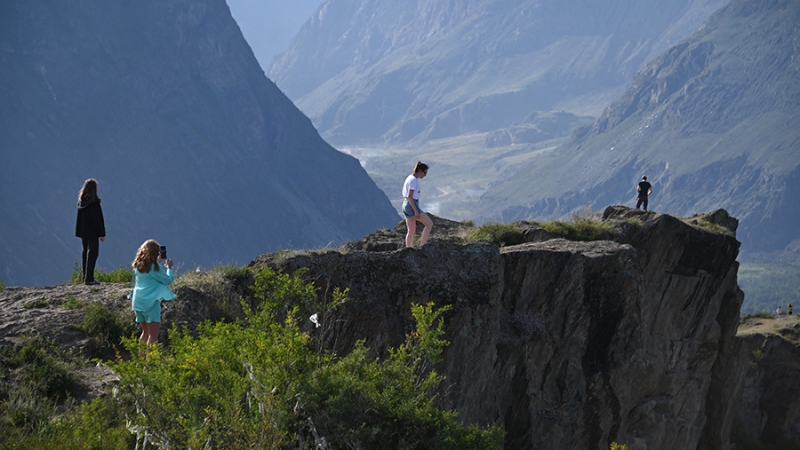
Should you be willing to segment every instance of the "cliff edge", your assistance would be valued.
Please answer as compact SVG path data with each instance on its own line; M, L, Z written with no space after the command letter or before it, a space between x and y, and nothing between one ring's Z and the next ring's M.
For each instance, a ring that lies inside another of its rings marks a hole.
M333 287L349 288L349 301L328 322L337 329L327 341L335 351L345 352L359 339L365 339L377 354L400 343L413 324L408 305L429 302L453 307L446 318L448 346L439 370L447 377L440 389L442 406L457 410L461 419L470 423L500 422L506 430L505 448L606 449L611 442L626 443L629 449L728 448L735 400L744 374L738 359L741 346L735 338L743 295L737 284L739 242L734 237L736 222L722 210L685 222L672 216L609 206L602 219L614 228L608 240L588 242L570 241L527 230L525 234L541 241L499 248L484 244L459 244L453 236L436 239L420 249L385 251L329 252L280 257L265 255L250 263L253 267L266 264L287 272L307 268L307 276L325 291ZM402 236L402 231L382 231L362 241L363 245L383 238L382 250Z

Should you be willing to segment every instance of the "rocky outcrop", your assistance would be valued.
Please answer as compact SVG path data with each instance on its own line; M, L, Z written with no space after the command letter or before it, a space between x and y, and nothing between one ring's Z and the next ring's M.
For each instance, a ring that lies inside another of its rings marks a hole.
M746 369L742 390L741 401L736 411L735 422L735 429L732 439L745 448L754 442L759 442L767 448L796 448L800 438L800 369L798 362L800 358L800 326L796 325L782 330L783 336L771 334L753 334L742 338L742 364Z
M440 389L441 406L457 410L462 420L469 423L500 422L505 429L507 449L606 449L611 442L627 443L629 449L727 448L737 390L744 375L735 334L743 295L736 283L738 243L729 231L721 232L688 224L671 216L616 207L607 209L604 220L615 227L613 240L578 242L555 239L506 247L433 241L420 249L404 249L388 252L329 252L277 258L265 254L251 265L268 264L288 272L305 267L307 276L325 290L335 286L349 288L350 301L326 322L336 331L326 334L329 347L344 353L359 339L365 339L377 355L398 344L413 327L408 305L430 301L454 307L446 316L449 345L439 369L447 377Z

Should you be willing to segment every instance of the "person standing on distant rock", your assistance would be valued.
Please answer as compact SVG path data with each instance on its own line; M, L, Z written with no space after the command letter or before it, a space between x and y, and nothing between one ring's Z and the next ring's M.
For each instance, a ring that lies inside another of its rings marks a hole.
M163 260L160 255L160 246L155 240L151 239L144 242L138 250L132 265L134 270L135 284L131 297L132 307L136 316L136 322L141 324L142 332L140 339L143 343L150 344L157 343L160 329L161 313L161 300L174 300L175 294L167 287L174 281L173 263L171 259Z
M787 314L790 315L794 314L793 313L793 304L791 303L789 303L788 306Z
M781 308L779 305L776 310L776 318L779 319L781 318L782 312Z
M84 183L79 196L75 235L82 239L82 281L87 285L95 285L99 283L94 279L94 271L99 252L99 242L105 240L106 233L104 225L104 218L100 204L101 200L97 194L97 181L93 179L88 179Z
M419 200L421 192L419 180L425 177L428 171L428 166L421 162L417 162L413 169L412 173L406 179L403 186L402 193L404 201L402 207L406 219L407 229L407 233L405 243L407 247L413 247L414 236L416 231L416 221L421 222L424 226L421 236L420 241L421 246L425 245L427 241L433 225L432 221L428 215L420 209Z
M652 185L647 181L647 177L643 175L642 180L638 185L637 188L638 197L636 207L637 211L642 205L645 212L648 210L648 195L652 194Z

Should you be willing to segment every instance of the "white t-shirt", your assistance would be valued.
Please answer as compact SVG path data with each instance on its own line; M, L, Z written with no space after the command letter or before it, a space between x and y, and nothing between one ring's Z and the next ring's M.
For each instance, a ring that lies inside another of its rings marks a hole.
M420 187L419 180L412 174L406 178L403 187L402 194L404 199L407 199L410 190L414 191L413 195L413 199L419 200L420 196Z

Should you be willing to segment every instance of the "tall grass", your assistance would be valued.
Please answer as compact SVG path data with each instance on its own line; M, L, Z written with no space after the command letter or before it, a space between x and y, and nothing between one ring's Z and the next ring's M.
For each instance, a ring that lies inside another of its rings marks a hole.
M118 283L130 282L133 277L133 270L131 267L121 266L119 268L109 272L105 268L95 269L94 274L94 279L99 282ZM71 276L72 284L79 284L83 283L82 272L81 266L79 261L75 259L73 272Z
M522 241L522 232L518 227L513 224L491 223L485 223L468 234L466 238L468 242L481 242L499 246L517 245Z
M592 211L587 207L583 213L574 213L569 221L553 221L538 223L539 226L551 233L569 240L582 241L591 241L607 239L612 236L614 231L611 225L602 221L600 213Z

